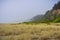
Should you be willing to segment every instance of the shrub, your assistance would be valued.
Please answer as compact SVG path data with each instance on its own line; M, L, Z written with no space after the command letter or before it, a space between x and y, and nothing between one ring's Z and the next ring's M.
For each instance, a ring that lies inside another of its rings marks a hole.
M44 19L39 22L43 23L47 23L51 22L47 19Z
M60 23L60 18L58 18L53 21L53 22L58 23Z

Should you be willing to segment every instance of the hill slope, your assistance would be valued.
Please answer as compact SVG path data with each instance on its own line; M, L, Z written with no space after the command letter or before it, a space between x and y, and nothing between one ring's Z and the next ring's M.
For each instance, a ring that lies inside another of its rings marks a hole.
M60 18L60 2L58 2L58 3L54 5L54 7L50 10L47 11L44 16L38 15L33 18L32 17L32 21L36 21L45 20L50 20L48 21L52 22L57 19Z
M32 21L37 22L41 20L43 16L44 15L38 15L34 16L31 20Z

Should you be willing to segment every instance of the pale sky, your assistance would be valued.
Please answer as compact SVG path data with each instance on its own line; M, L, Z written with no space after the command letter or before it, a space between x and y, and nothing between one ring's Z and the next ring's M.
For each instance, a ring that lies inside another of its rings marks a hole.
M0 0L0 23L11 23L24 21L30 19L36 15L40 14L44 14L47 10L53 9L51 8L55 5L54 4L58 2L58 0Z

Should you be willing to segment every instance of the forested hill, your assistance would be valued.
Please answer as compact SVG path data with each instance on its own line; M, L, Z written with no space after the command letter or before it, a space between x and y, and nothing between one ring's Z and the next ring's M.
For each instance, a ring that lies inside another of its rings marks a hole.
M40 14L40 16L38 15L32 18L32 20L37 21L41 21L39 22L43 21L41 22L46 21L54 22L57 21L59 22L60 20L60 2L59 2L55 4L51 10L48 10L45 14L41 16Z

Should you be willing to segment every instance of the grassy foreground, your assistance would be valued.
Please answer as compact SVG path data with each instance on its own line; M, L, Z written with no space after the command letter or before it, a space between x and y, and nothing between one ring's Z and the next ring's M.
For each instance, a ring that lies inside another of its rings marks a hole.
M40 24L0 24L0 40L60 40L60 24L56 24L52 23L53 24L46 24L42 23Z

